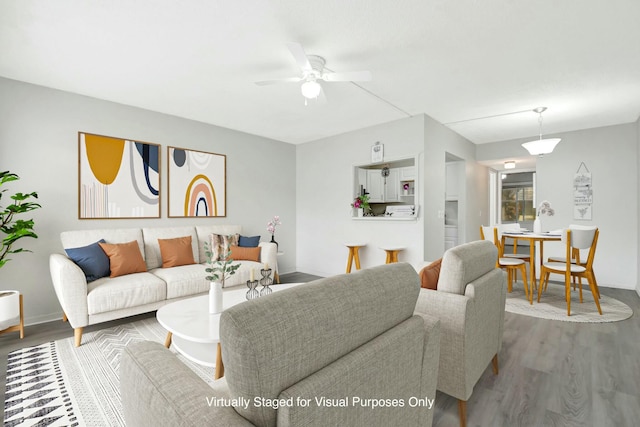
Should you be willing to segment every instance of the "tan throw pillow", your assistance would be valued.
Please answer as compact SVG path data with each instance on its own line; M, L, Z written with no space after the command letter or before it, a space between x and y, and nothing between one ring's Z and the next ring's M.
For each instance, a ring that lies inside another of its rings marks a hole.
M239 234L228 235L210 234L210 240L212 256L213 261L221 260L228 252L231 246L237 246L239 239Z
M130 242L121 244L98 243L110 259L110 277L112 278L132 273L145 272L147 271L146 266L139 248L138 242L134 240Z
M421 287L434 290L437 290L437 286L442 262L442 258L441 258L431 263L420 271Z
M192 237L189 236L170 239L158 239L158 242L162 259L162 268L166 268L185 265L195 264L192 247Z
M245 260L259 262L260 258L261 248L259 247L250 247L230 246L231 254L231 258L235 261Z

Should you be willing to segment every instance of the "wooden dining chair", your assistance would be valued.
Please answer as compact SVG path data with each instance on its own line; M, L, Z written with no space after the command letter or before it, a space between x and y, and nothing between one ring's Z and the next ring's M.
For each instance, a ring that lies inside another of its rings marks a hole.
M593 269L593 265L599 233L598 228L592 228L570 228L563 230L562 239L566 246L565 262L547 262L542 265L541 274L541 283L538 289L538 302L540 302L541 294L548 286L549 277L551 273L564 275L565 287L565 296L567 304L567 315L570 316L571 298L571 279L575 277L580 279L585 278L589 284L597 309L601 316L602 312L599 301L599 292ZM574 249L588 249L588 255L585 265L571 262ZM583 303L582 294L582 286L580 282L580 302Z
M581 250L577 248L572 248L571 255L571 263L579 265L586 267L587 263L581 255ZM572 280L573 284L573 290L575 291L578 283L580 287L580 300L582 303L582 278L573 276ZM594 226L585 226L572 224L568 226L571 229L590 230L594 230L598 228ZM562 256L552 256L547 259L548 262L553 262L566 263L566 257ZM596 284L596 290L599 299L600 297L599 289L597 285L597 281L594 273L594 281Z
M526 298L532 303L533 297L530 293L527 281L527 277L525 263L524 259L504 257L504 249L501 243L501 235L499 239L498 227L492 227L480 226L480 235L482 240L493 241L498 250L498 258L496 264L497 267L506 270L507 276L508 292L512 293L513 282L517 280L517 272L520 270L525 291Z
M506 258L517 258L523 260L531 265L531 255L527 253L518 253L518 239L513 236L513 253L509 253L505 252L503 256ZM499 233L517 232L521 232L521 226L517 223L511 223L507 224L502 224L498 225Z

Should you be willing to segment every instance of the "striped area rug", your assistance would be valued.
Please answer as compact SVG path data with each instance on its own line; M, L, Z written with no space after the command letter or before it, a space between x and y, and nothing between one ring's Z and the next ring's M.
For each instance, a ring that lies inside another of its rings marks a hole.
M129 343L146 340L164 343L166 332L153 317L134 322L85 334L81 347L75 349L72 337L14 351L8 355L4 418L4 427L23 426L126 426L122 414L118 375L121 351ZM197 365L180 356L183 362L209 383L213 382L213 369Z
M600 301L602 316L598 312L594 300L588 285L583 284L583 303L580 303L578 290L571 291L571 316L567 316L567 304L565 298L565 286L549 283L547 290L542 293L540 303L537 302L537 290L534 294L533 306L526 299L522 282L515 282L512 293L507 293L506 305L505 309L507 312L540 318L572 322L593 323L615 322L627 319L633 315L633 310L625 304L613 298L601 295Z

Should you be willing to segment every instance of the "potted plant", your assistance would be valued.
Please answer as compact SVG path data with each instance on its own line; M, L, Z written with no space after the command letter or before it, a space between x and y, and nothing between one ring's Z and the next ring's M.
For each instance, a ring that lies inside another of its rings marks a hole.
M357 209L357 216L361 218L364 214L364 212L369 210L369 196L366 194L362 194L364 195L357 196L351 204L351 207Z
M16 216L40 208L40 204L30 201L38 197L36 192L29 193L16 193L10 197L12 202L6 206L0 205L0 238L2 239L0 249L0 269L10 260L9 255L24 252L30 252L29 250L15 246L18 240L27 237L36 238L38 237L33 230L34 223L32 219L25 220L16 218ZM0 331L6 329L11 325L22 324L20 293L14 290L0 292ZM3 170L0 174L0 187L6 183L19 180L19 175ZM1 189L0 194L0 203L2 203L2 198L7 189ZM22 339L24 329L20 329Z
M224 288L225 280L237 272L240 265L239 263L233 264L233 260L231 257L231 251L227 252L221 259L213 259L213 252L209 244L206 241L204 245L206 258L208 265L205 270L207 274L206 280L210 282L209 299L209 312L213 314L222 312L223 306L222 288Z

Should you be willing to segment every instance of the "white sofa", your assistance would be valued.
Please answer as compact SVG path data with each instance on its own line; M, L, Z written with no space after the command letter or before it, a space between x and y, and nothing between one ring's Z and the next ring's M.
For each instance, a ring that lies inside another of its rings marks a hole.
M210 242L210 234L228 235L241 233L241 226L231 225L206 225L198 226L86 230L61 232L61 241L64 249L82 247L103 239L108 243L124 243L137 241L147 268L147 272L129 274L113 278L107 277L88 282L81 268L65 255L56 253L50 255L50 271L54 288L64 313L75 332L75 345L80 346L83 327L103 322L156 310L166 303L209 291L209 285L206 279L204 242ZM158 239L169 239L191 235L193 253L196 264L163 268ZM273 243L261 242L260 262L243 260L238 262L242 265L225 283L226 288L246 283L252 269L260 269L265 262L277 274L277 246Z

